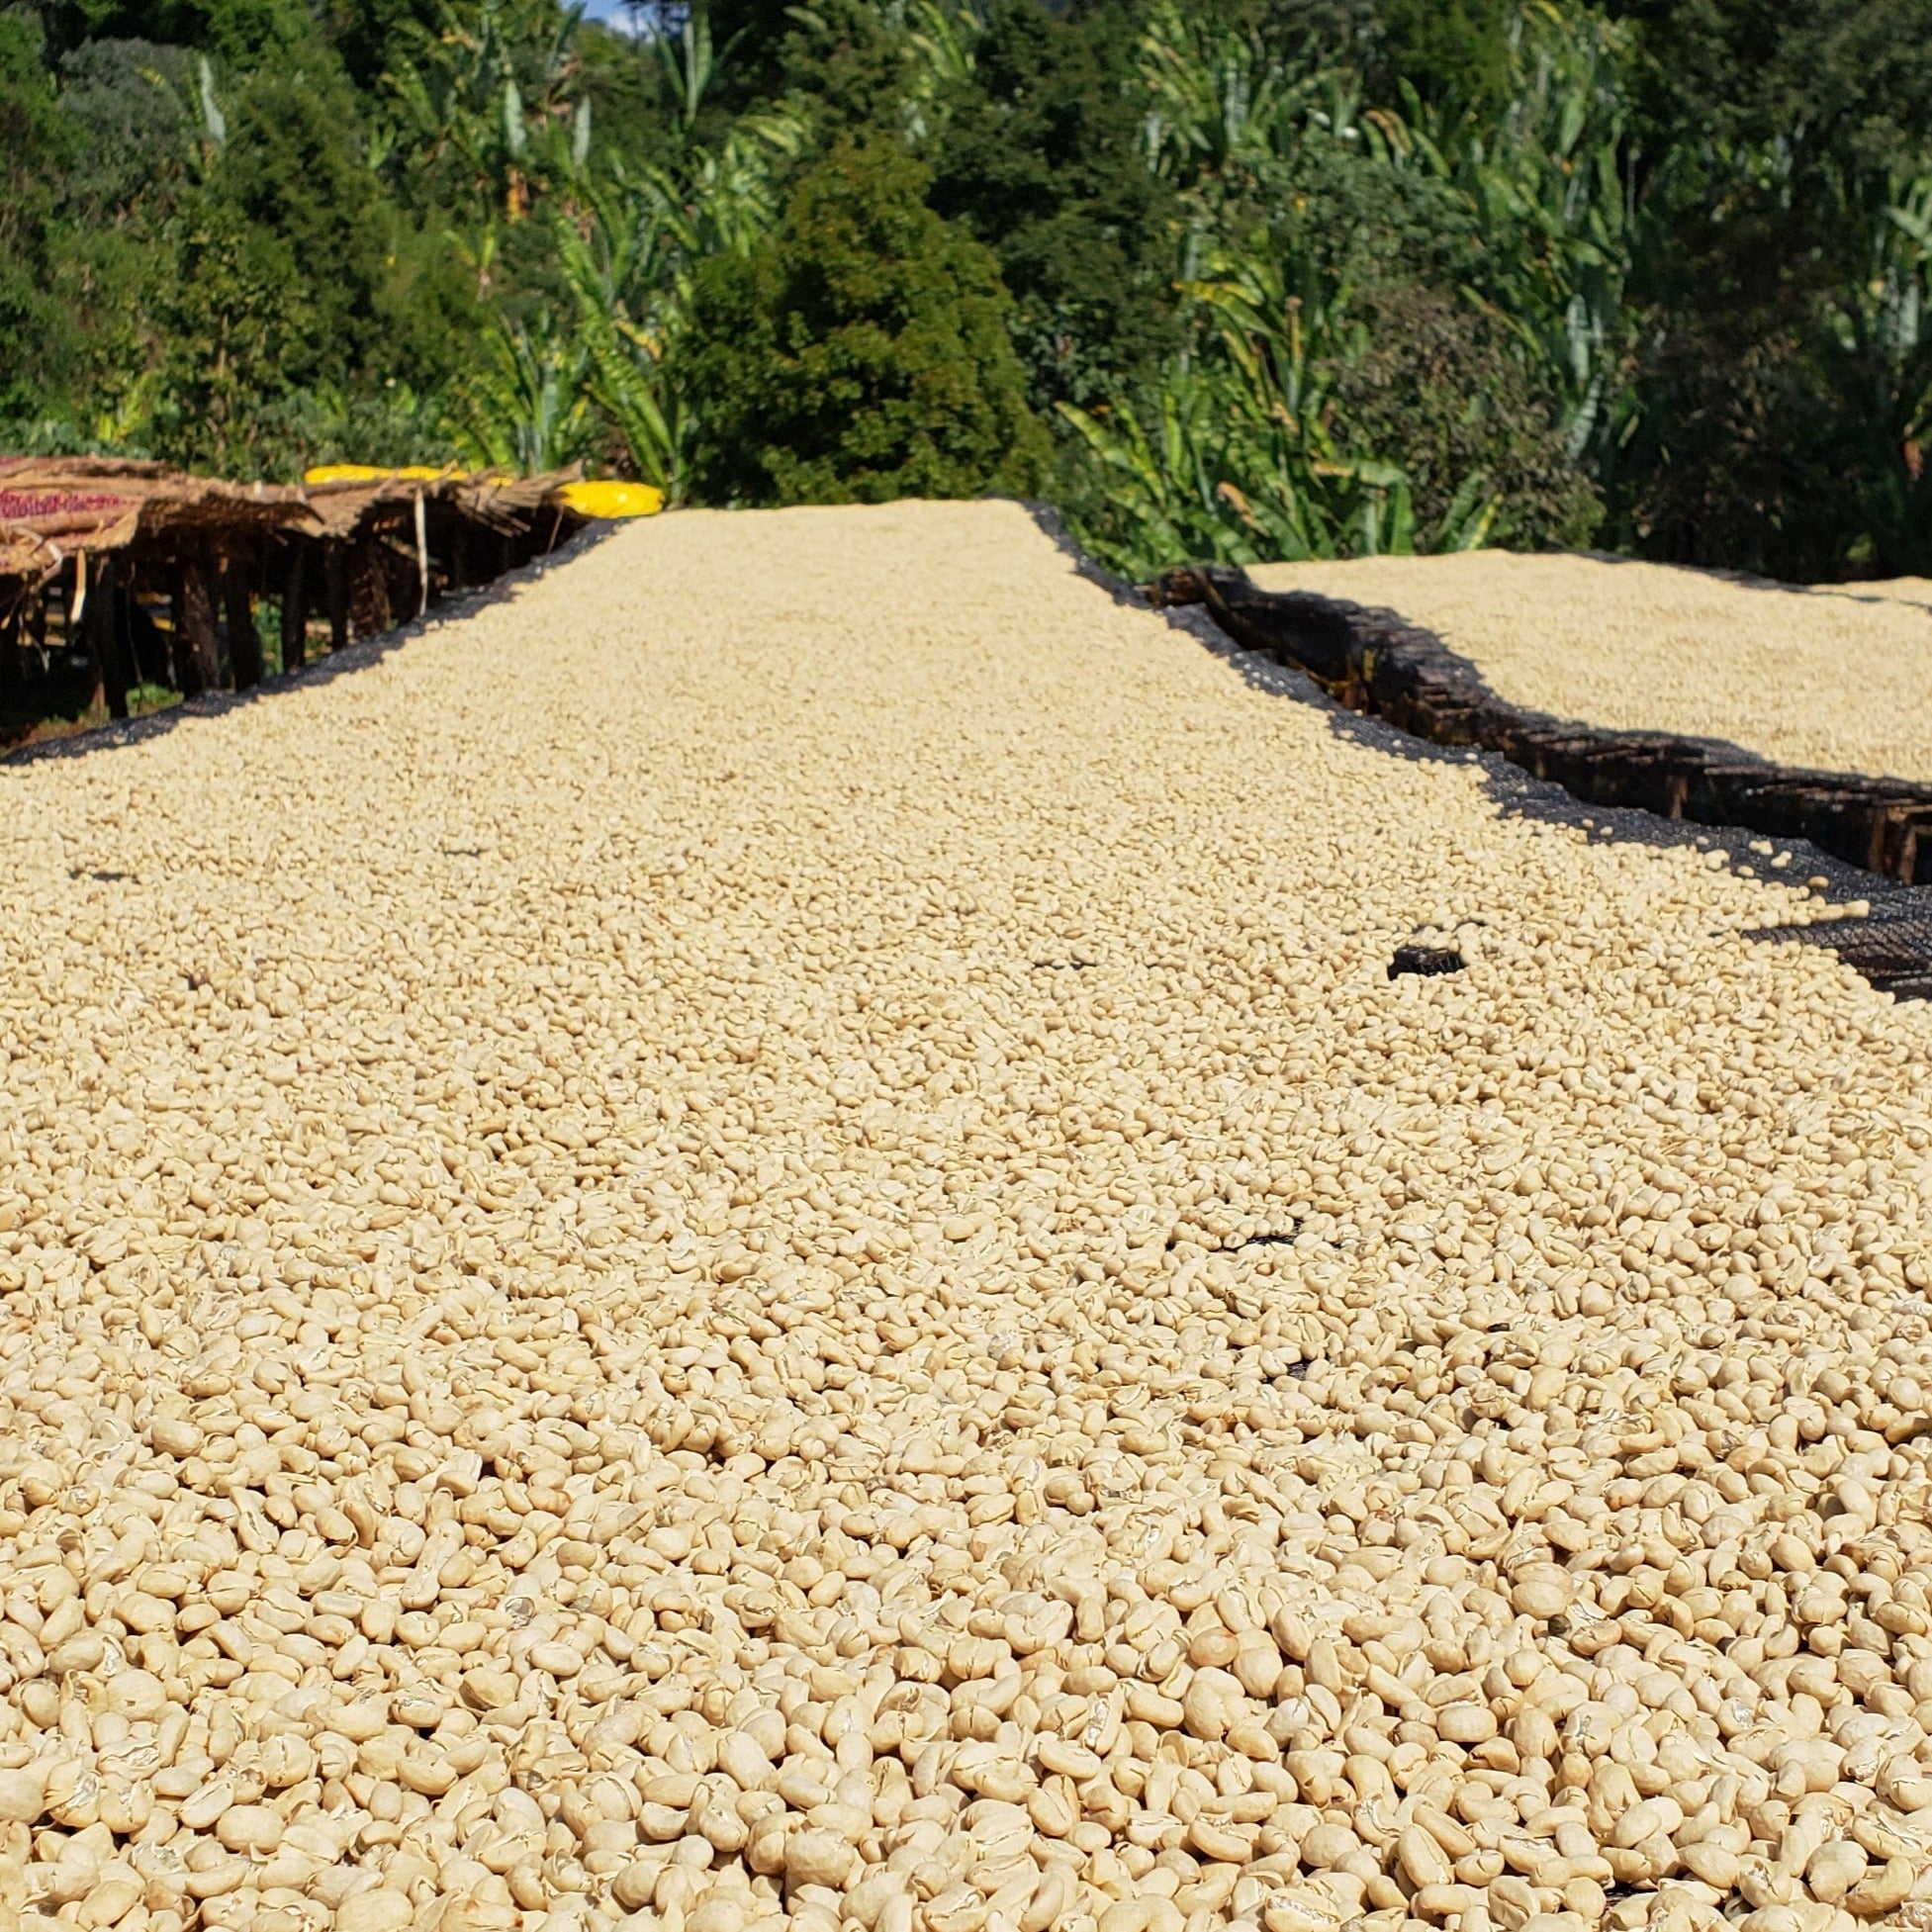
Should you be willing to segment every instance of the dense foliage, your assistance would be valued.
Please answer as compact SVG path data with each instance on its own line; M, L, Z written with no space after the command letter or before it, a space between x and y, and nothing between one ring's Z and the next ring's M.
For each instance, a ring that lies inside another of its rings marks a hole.
M702 9L650 0L601 25L553 0L48 0L0 12L0 446L147 453L238 475L287 475L325 458L588 466L655 480L683 500L758 503L1040 490L1117 566L1506 543L1605 546L1801 578L1932 571L1932 487L1921 452L1932 412L1932 0L712 0Z
M991 252L924 205L928 174L893 141L842 146L802 175L779 226L742 256L714 256L697 273L690 322L672 375L685 391L704 400L690 474L696 491L710 500L751 504L871 502L1029 491L1038 485L1047 438L1024 401L1025 378L1005 325L1010 305Z

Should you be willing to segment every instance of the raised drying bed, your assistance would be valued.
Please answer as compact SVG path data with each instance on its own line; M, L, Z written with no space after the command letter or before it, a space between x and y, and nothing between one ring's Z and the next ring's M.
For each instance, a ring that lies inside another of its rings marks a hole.
M1488 750L1591 805L1643 810L1663 818L1757 831L1776 839L1802 841L1873 877L1882 910L1868 921L1835 923L1828 943L1877 983L1909 994L1932 990L1932 917L1918 891L1885 891L1932 881L1932 783L1786 767L1719 739L1593 726L1529 709L1497 695L1473 665L1434 634L1391 612L1309 592L1263 592L1239 570L1203 565L1169 570L1148 592L1158 605L1203 604L1234 642L1301 670L1351 710L1382 719L1438 745ZM1822 938L1825 928L1807 928L1800 935Z
M74 658L86 668L79 694L94 717L125 717L133 689L166 687L188 697L257 685L265 668L257 611L265 600L275 608L281 670L300 669L309 654L311 620L325 624L328 650L379 635L453 592L486 584L559 546L594 516L638 514L636 499L661 502L654 491L580 483L578 470L533 477L344 466L314 472L300 486L237 485L130 459L0 459L0 706L28 717L56 715L76 697L71 676L49 680L49 666Z
M1248 579L1263 592L1308 592L1401 613L1469 663L1496 695L1523 709L1617 731L1655 731L1724 742L1788 769L1932 782L1932 602L1923 580L1804 587L1699 569L1585 554L1493 551L1254 565Z

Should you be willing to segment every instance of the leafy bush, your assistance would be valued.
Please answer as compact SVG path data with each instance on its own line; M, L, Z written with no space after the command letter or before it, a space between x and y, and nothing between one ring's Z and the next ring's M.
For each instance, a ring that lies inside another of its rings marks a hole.
M1146 381L1175 342L1171 233L1177 216L1171 188L1145 165L1143 108L1132 89L1134 38L1114 16L1092 25L1053 14L1035 0L992 0L969 73L948 89L931 152L935 175L928 202L992 247L1015 305L1010 326L1029 374L1031 403L1043 412L1061 402L1085 405Z
M584 21L575 0L39 0L38 10L0 0L0 446L143 454L279 476L320 455L586 461L654 480L674 497L752 502L1051 486L1074 527L1126 569L1214 557L1595 538L1657 556L1802 578L1932 570L1932 0L623 0L635 33Z
M0 10L0 416L27 413L41 401L41 388L25 358L4 353L14 342L49 344L62 336L57 306L47 293L58 244L51 180L72 157L77 141L59 114L50 76L45 70L40 23L34 15Z
M1493 315L1439 290L1408 283L1371 290L1357 300L1356 315L1367 328L1367 348L1333 371L1335 409L1362 446L1397 454L1408 479L1417 525L1425 530L1442 527L1460 491L1476 476L1493 512L1485 540L1517 548L1581 547L1590 541L1602 516L1602 503L1588 473L1569 451L1560 427L1558 402L1518 353L1510 331Z
M924 206L929 172L889 143L842 145L799 178L779 229L742 256L713 258L696 278L690 337L680 351L676 377L699 421L692 473L700 497L737 504L881 502L904 496L958 497L1037 488L1047 452L1046 435L1025 402L1025 378L1006 330L1009 302L990 251Z

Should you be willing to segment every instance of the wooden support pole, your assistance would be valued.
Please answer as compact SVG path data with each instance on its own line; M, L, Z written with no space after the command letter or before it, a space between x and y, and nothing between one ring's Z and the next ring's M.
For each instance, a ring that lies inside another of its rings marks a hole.
M123 583L121 633L127 646L131 685L168 686L172 680L169 636L151 618L139 594L144 584L151 589L153 578L151 559L144 568L140 559L130 557Z
M306 541L293 541L281 604L280 636L282 669L285 674L302 668L306 659L308 602L309 598L308 564L312 546Z
M127 718L131 662L127 639L127 608L132 587L132 574L123 559L117 556L105 560L99 592L104 600L101 654L104 661L106 696L111 717Z
M117 719L128 716L127 682L121 636L123 571L112 555L94 558L83 620L93 682L91 706Z
M192 550L183 553L177 563L173 602L176 677L185 697L195 697L219 685L219 642L207 569L202 558Z
M262 664L260 640L253 613L254 557L246 550L230 551L223 560L222 575L228 629L229 651L234 690L249 690L260 684Z
M350 565L350 601L353 632L358 640L377 636L391 628L393 618L382 546L376 539L364 538L352 546Z
M348 547L343 542L331 541L324 547L327 611L330 630L330 652L338 652L345 648L349 640L350 614L350 589Z
M414 497L414 517L418 575L418 599L416 615L419 619L426 611L429 600L431 580L424 498L419 490Z
M18 699L25 683L23 628L25 598L0 605L0 704Z

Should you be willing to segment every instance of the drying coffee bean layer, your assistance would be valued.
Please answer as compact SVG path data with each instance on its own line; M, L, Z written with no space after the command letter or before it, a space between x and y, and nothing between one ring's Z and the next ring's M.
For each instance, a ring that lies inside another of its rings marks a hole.
M1475 767L1381 756L1153 613L1111 602L1010 505L662 517L349 676L89 757L5 772L0 1248L0 1916L136 1932L1832 1932L1916 1911L1932 1889L1926 1204L1932 1026L1821 953L1738 937L1796 915L1803 887L1498 815ZM1399 948L1456 952L1461 971L1389 977Z
M1396 610L1471 662L1498 696L1532 710L1616 730L1662 731L1724 740L1786 767L1932 782L1932 585L1920 579L1806 589L1736 580L1690 569L1580 556L1539 556L1488 551L1447 556L1270 565L1249 572L1254 584L1268 591L1303 590Z

